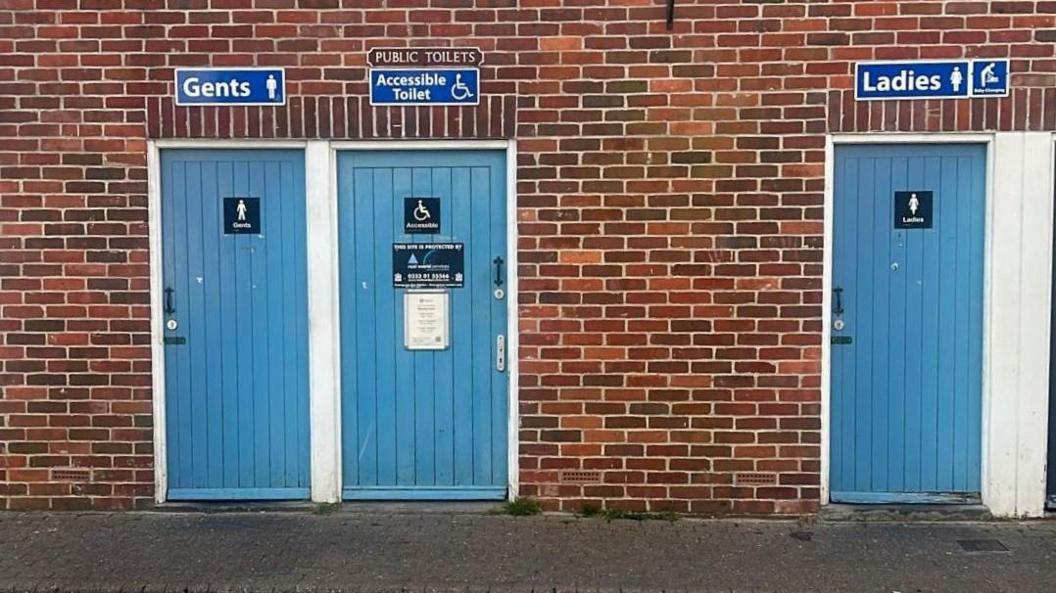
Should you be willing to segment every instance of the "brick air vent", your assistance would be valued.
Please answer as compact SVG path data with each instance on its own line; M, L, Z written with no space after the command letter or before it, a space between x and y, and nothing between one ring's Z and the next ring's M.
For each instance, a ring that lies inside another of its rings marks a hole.
M56 481L88 481L90 477L90 472L87 470L52 470L52 479Z
M594 471L565 471L561 473L561 481L568 483L596 483L601 481L601 476L600 472Z
M738 486L760 486L775 485L777 481L777 474L763 473L741 473L735 475L734 484Z

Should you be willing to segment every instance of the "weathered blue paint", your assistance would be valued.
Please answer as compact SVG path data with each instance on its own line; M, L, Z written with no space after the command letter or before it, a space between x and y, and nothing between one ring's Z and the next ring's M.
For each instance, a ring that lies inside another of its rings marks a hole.
M831 499L843 502L912 502L960 499L980 491L982 322L985 201L985 145L874 145L837 147L835 167L833 288L842 288L843 315L837 315L835 297L832 318L846 323L842 331L833 329L832 336L852 336L852 343L831 345ZM895 229L895 191L933 190L933 229Z
M487 151L398 151L390 152L344 152L338 156L340 239L343 477L345 499L496 499L505 496L507 480L508 376L495 367L496 338L507 331L507 299L494 299L495 256L506 257L506 186L504 153ZM404 348L403 289L393 289L393 242L463 242L465 246L465 287L450 289L450 348L440 351L411 351ZM439 235L403 234L404 197L440 197L442 215Z
M169 500L296 499L308 497L308 412L305 188L303 152L297 151L261 150L164 150L161 155L163 270L163 288L170 288L175 312L163 316L180 324L175 330L165 329L165 338L184 337L187 343L165 345L166 423ZM262 234L223 234L223 198L235 196L260 197Z
M865 492L840 492L838 502L854 504L942 504L946 505L959 504L981 504L981 498L977 492L931 492L913 493Z

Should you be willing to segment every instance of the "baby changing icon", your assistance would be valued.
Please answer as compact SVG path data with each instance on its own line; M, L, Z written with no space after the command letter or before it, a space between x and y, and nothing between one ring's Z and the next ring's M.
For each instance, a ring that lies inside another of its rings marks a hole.
M1007 96L1009 92L1010 81L1009 60L974 60L971 80L972 84L971 92L972 96L981 96L996 97Z

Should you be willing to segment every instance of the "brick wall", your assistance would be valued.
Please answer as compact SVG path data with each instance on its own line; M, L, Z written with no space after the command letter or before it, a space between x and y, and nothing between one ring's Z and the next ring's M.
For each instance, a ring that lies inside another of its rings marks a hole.
M0 508L123 508L149 506L153 491L145 144L150 137L431 138L517 137L521 358L521 488L553 509L577 510L584 504L711 513L797 513L817 510L819 494L821 303L824 136L827 132L886 131L1052 130L1056 125L1056 2L678 0L674 28L667 31L662 0L7 0L0 7L0 460ZM487 54L482 78L486 99L479 108L372 109L365 104L365 50L373 45L477 45ZM855 60L1011 56L1014 92L1008 99L856 104L849 89ZM175 108L170 98L173 66L286 66L290 101L285 108Z

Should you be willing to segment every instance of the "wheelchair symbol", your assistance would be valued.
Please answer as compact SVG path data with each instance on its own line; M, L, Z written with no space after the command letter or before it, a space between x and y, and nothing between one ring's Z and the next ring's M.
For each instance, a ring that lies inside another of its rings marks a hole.
M418 204L416 208L413 213L414 218L419 222L423 222L431 218L431 214L428 210L424 205L422 200L418 200Z
M456 80L454 85L452 86L451 93L452 98L459 102L473 97L474 96L467 85L462 82L462 74L456 74Z

